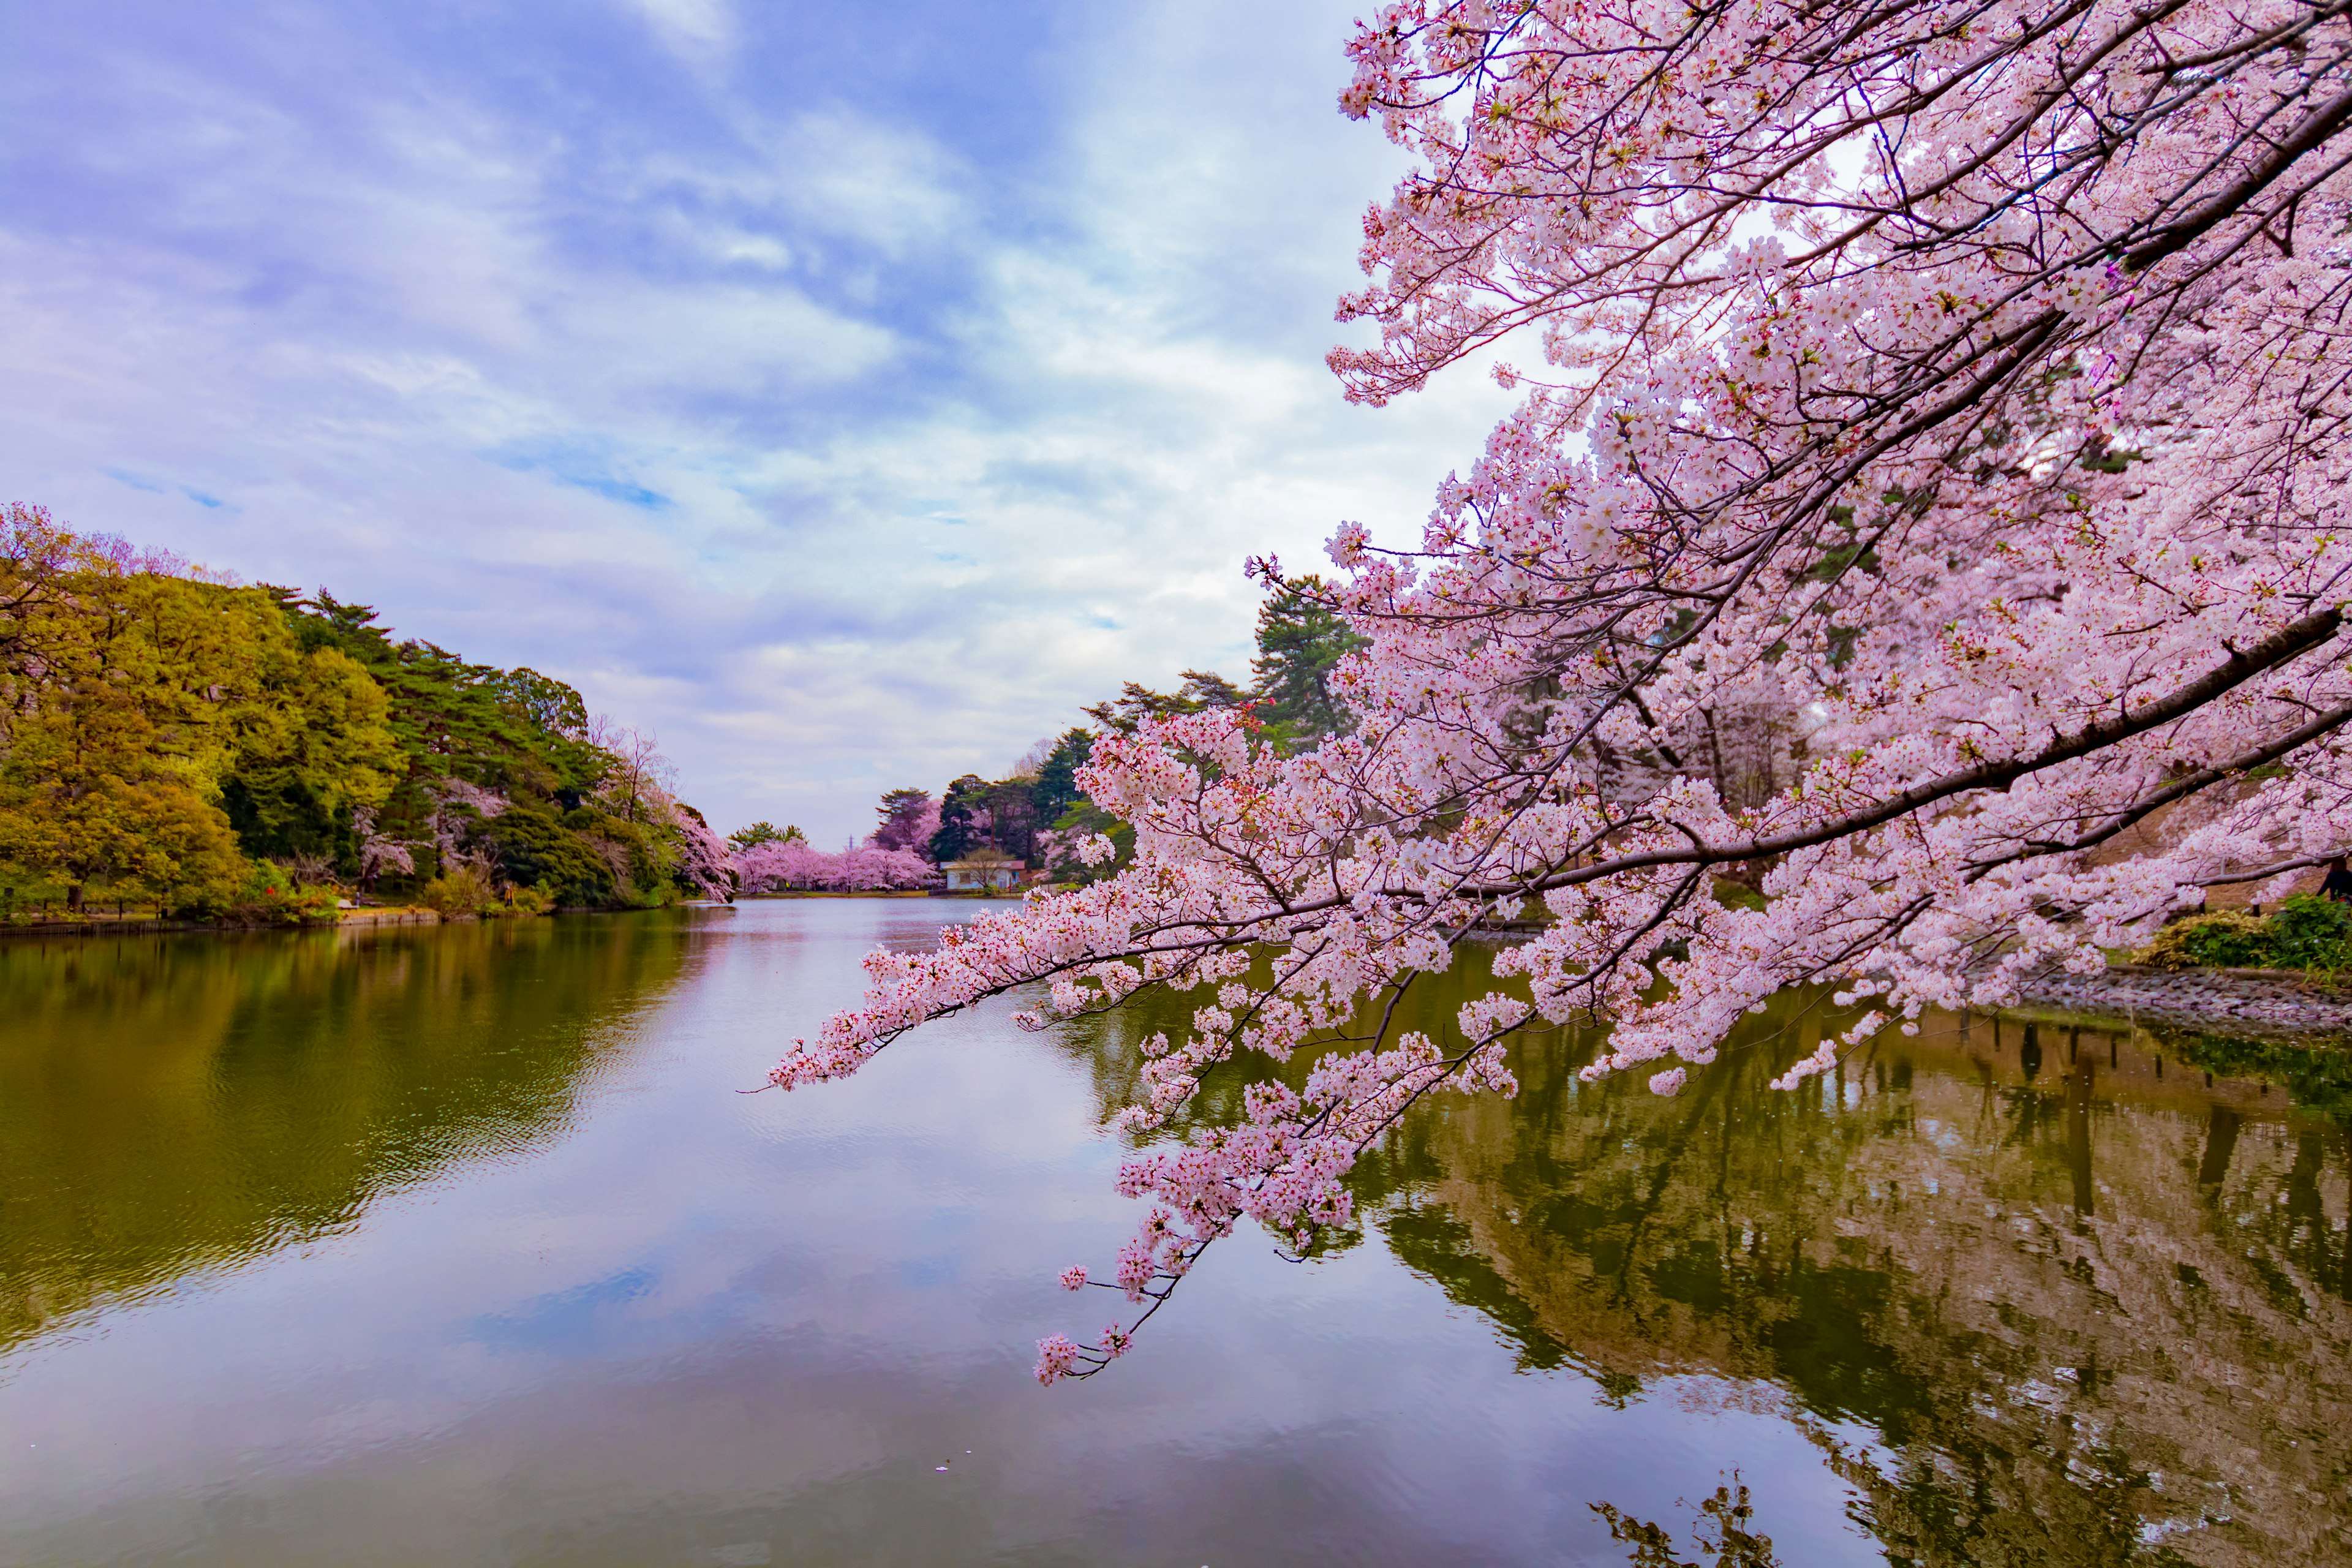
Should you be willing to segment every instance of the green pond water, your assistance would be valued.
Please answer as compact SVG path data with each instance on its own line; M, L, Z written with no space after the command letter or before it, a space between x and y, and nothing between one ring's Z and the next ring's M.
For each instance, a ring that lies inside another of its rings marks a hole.
M993 1007L923 1030L845 1085L746 1095L789 1041L856 995L865 950L925 944L970 905L834 900L369 933L0 942L0 1563L28 1564L1626 1563L1595 1503L1665 1526L1688 1561L1696 1506L1737 1476L1780 1564L2352 1563L2352 1305L2347 1055L2051 1020L1932 1018L1791 1095L1764 1081L1818 1038L1820 1015L1784 998L1672 1101L1630 1079L1579 1084L1597 1037L1565 1029L1518 1045L1519 1098L1429 1103L1359 1168L1362 1236L1301 1264L1248 1232L1216 1246L1124 1361L1093 1382L1040 1391L1028 1375L1039 1335L1092 1336L1123 1302L1055 1286L1065 1265L1105 1266L1138 1215L1111 1186L1125 1145L1103 1125L1137 1077L1148 1009L1032 1037ZM1435 1027L1485 983L1479 954L1406 996L1412 1026ZM1239 1083L1216 1088L1195 1114L1231 1115Z

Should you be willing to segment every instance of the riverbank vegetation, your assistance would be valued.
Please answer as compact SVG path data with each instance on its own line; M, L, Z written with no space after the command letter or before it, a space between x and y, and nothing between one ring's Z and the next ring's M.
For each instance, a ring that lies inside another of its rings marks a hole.
M477 665L427 641L398 638L370 606L235 581L171 555L61 527L41 508L12 504L0 513L0 912L141 906L171 916L268 925L330 918L341 896L425 903L448 914L651 905L727 887L727 848L684 801L651 734L589 715L577 690L536 670Z
M2133 961L2168 970L2200 966L2296 969L2335 973L2352 966L2352 905L2307 892L2288 897L2268 915L2259 916L2244 911L2225 910L2189 917L2165 927L2150 942L2132 953Z

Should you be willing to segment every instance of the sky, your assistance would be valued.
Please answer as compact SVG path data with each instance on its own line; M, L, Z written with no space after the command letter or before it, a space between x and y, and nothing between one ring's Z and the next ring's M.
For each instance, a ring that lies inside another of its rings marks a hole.
M868 830L882 790L996 774L1129 678L1166 688L1189 666L1245 678L1256 595L1241 570L1252 552L1312 569L1342 519L1412 539L1442 479L1473 460L1507 396L1472 371L1387 410L1347 406L1322 355L1365 331L1333 321L1337 295L1356 284L1360 216L1404 165L1376 129L1337 113L1351 7L1323 3L756 5L741 0L85 0L0 15L0 497L48 506L62 522L177 551L217 570L373 605L398 633L572 682L593 710L651 730L714 825L795 821L824 846Z

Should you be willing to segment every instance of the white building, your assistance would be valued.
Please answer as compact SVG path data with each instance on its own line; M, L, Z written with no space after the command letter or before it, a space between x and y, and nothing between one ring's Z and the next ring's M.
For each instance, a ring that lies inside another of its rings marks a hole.
M942 867L948 891L1009 890L1018 886L1023 879L1023 864L1018 858L994 849L978 848Z

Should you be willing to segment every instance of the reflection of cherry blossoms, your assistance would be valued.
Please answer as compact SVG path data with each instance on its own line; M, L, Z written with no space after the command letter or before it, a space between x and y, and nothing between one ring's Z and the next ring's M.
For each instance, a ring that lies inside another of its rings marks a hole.
M2094 968L2209 884L2271 876L2352 845L2352 771L2334 739L2352 710L2341 609L2352 593L2346 521L2352 39L2343 6L2299 0L2034 6L2011 0L1678 8L1593 0L1497 7L1422 0L1388 5L1358 33L1346 102L1419 159L1364 230L1369 286L1342 303L1381 340L1331 357L1352 398L1377 405L1524 327L1547 363L1468 473L1446 481L1418 550L1383 550L1349 523L1330 549L1347 581L1325 589L1258 562L1260 579L1339 609L1369 641L1334 677L1357 728L1301 755L1282 756L1230 709L1150 721L1097 742L1083 785L1136 831L1134 864L1112 878L961 927L932 955L875 954L866 1002L798 1047L775 1074L788 1087L845 1073L905 1029L1027 982L1049 981L1054 1014L1108 1008L1148 987L1191 992L1192 1026L1160 1037L1134 1130L1154 1130L1237 1051L1275 1059L1339 1036L1300 1090L1253 1097L1247 1121L1131 1161L1122 1184L1155 1200L1129 1294L1159 1296L1244 1214L1290 1239L1346 1220L1349 1164L1415 1098L1435 1089L1508 1089L1497 1042L1526 1017L1607 1016L1616 1028L1592 1075L1653 1064L1663 1093L1777 989L1825 977L1875 1004L1782 1080L1824 1070L1846 1045L1927 1005L2000 1003L2036 967ZM1440 969L1472 925L1531 913L1545 929L1497 966L1525 995L1466 1006L1445 1039L1394 1035L1367 1001ZM1745 793L1676 743L1731 709L1784 712L1798 775ZM2091 854L2176 805L2192 826L2158 851L2100 866ZM1108 1339L1039 1370L1085 1373L1116 1353ZM1765 895L1727 902L1716 879L1738 871Z

